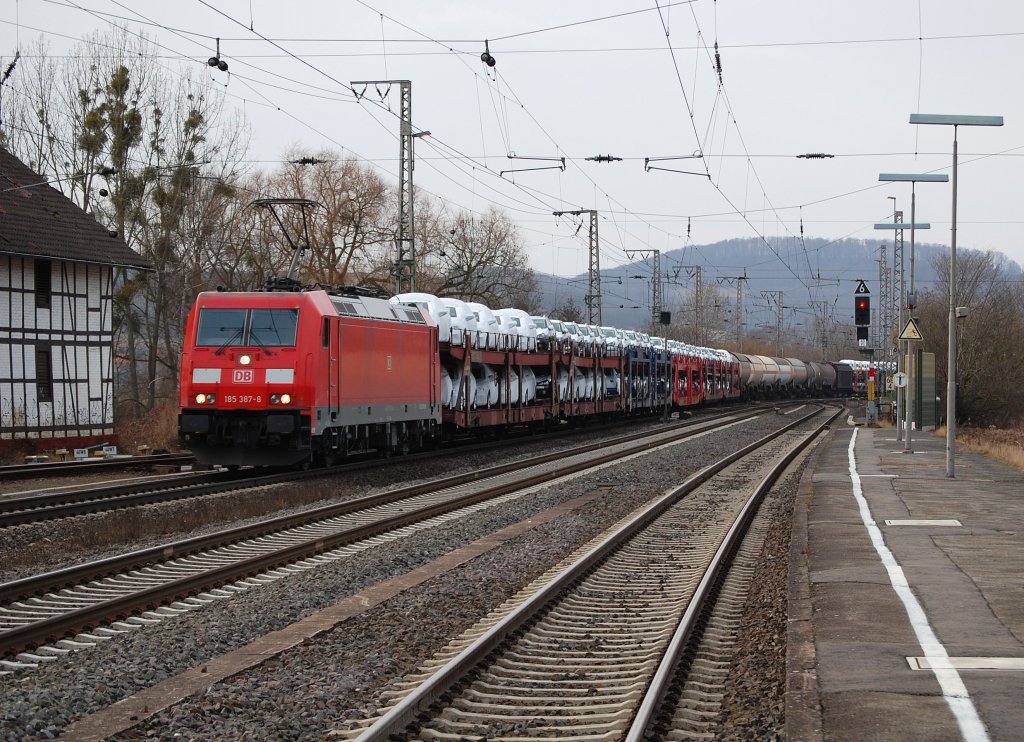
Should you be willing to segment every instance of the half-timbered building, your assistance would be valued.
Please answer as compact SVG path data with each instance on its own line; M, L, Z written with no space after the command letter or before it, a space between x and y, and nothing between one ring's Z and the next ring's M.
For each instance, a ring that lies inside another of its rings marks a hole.
M147 270L150 264L109 231L6 150L0 147L0 450L20 446L37 449L83 447L94 444L114 442L114 387L113 302L115 271L123 268Z

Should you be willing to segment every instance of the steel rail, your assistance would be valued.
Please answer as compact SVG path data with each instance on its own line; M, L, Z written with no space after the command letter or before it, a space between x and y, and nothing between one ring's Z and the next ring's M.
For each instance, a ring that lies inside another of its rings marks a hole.
M536 617L541 610L561 593L584 576L624 542L649 525L677 502L729 466L794 428L820 414L823 407L799 419L706 467L660 498L563 571L532 596L516 608L363 731L358 738L361 742L399 737L419 716L440 700L473 669L497 649L513 634Z
M191 454L153 454L129 459L99 459L86 461L53 462L45 463L6 465L0 467L0 479L7 480L38 477L61 476L70 476L79 474L123 469L144 468L160 465L173 465L188 464L196 461Z
M157 561L163 561L320 520L365 509L431 491L446 489L618 445L629 446L622 450L597 455L585 461L568 464L370 524L337 532L329 537L320 537L277 551L241 560L201 574L167 582L151 588L0 633L0 655L11 655L90 628L105 621L118 620L135 611L145 610L345 545L495 497L690 437L711 429L721 419L694 426L674 426L617 437L614 443L603 441L436 481L357 499L311 511L139 551L0 585L0 601L7 603L135 569ZM762 413L746 413L725 417L731 421L740 421Z
M300 513L267 519L250 525L226 529L209 534L171 542L161 545L5 583L0 583L0 602L9 602L147 565L155 561L183 556L294 527L414 496L436 489L457 486L604 447L617 445L640 438L682 428L693 431L691 435L701 432L709 425L728 418L740 420L764 413L762 411L728 413L687 423L639 432L475 471L316 508ZM245 480L240 486L258 486L279 481L280 474ZM341 469L332 469L329 476L340 473Z
M171 480L163 479L140 482L135 481L89 488L79 488L64 492L37 494L0 500L0 528L165 501L222 491L231 491L224 486L240 479L238 472L213 471L209 472L184 473Z
M380 466L380 458L357 459L329 468L271 473L252 476L252 470L237 472L215 471L195 474L196 483L189 483L188 475L184 475L173 484L159 481L116 484L64 492L0 499L0 528L199 496L236 491L240 489L312 479L328 478ZM460 455L470 452L487 450L508 446L507 442L489 442L466 447L442 449L442 454ZM428 460L437 456L438 451L425 451L403 456L402 461ZM736 413L724 412L682 424L692 424L717 419L722 416ZM566 436L565 430L549 434L555 438ZM534 436L531 441L543 440L541 436ZM607 426L588 430L603 429Z
M726 572L753 520L764 498L796 457L802 452L842 413L841 408L807 435L762 478L723 540L696 589L689 605L681 618L640 705L625 738L625 742L643 742L659 708L672 683L677 668L694 634L699 621Z

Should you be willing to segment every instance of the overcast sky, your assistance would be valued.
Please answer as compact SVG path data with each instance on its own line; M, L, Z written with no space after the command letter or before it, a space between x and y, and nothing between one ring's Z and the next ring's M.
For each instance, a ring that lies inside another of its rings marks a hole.
M463 2L396 0L227 0L73 0L6 0L0 9L0 51L3 66L41 34L60 55L86 34L117 20L154 37L162 47L164 66L177 71L189 65L244 109L253 131L251 158L271 167L292 144L312 153L328 146L367 160L393 181L397 176L398 91L356 87L357 101L350 81L411 79L414 129L432 134L416 142L415 187L478 214L493 203L516 218L535 268L565 276L587 272L586 230L572 217L555 218L553 210L598 209L602 268L627 262L627 250L669 249L733 238L760 237L773 244L805 237L879 239L873 223L892 220L893 197L910 222L910 185L878 183L879 172L951 172L953 128L909 125L910 113L1003 115L1003 128L959 128L958 246L997 250L1024 264L1022 161L1024 137L1024 3L1007 0L771 0L697 0L691 3L589 0L574 2ZM932 223L926 241L950 244L951 186L921 183L918 187L918 221ZM499 174L501 170L549 167L558 160L508 159L508 155L566 159L566 168ZM206 67L218 37L229 74ZM696 156L650 164L687 172L645 171L645 158ZM486 39L497 66L481 63ZM832 159L799 159L805 153L828 153ZM588 158L609 154L622 161L590 162Z

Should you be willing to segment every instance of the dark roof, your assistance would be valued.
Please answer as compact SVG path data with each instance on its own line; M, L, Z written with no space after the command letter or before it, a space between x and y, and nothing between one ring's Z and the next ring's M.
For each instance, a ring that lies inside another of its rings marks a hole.
M4 148L0 146L0 252L44 257L62 260L152 269L149 261L128 247L120 236L110 236L107 229L57 190L44 184L47 179L34 172Z

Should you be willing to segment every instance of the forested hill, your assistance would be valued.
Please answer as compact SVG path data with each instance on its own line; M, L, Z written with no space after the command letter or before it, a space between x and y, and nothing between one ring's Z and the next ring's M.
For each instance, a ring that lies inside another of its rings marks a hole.
M799 314L811 311L809 302L827 302L833 321L852 321L852 297L860 280L864 280L873 296L879 297L879 260L883 239L867 240L784 239L766 244L762 239L731 239L707 245L690 245L660 254L665 308L676 312L692 306L696 267L700 266L706 306L716 303L731 307L735 304L737 276L747 276L743 289L745 313L750 317L768 309L764 292L781 292L784 305ZM648 252L646 259L602 270L603 323L625 327L642 327L649 319L654 258ZM542 274L538 276L543 295L543 307L552 313L570 301L585 313L586 273L569 279ZM919 292L933 288L939 278L934 265L948 256L947 247L915 241L915 279ZM904 279L910 283L910 242L908 229L904 234ZM885 257L890 271L893 267L892 237L890 233ZM1011 271L1021 273L1020 266L1010 263Z

